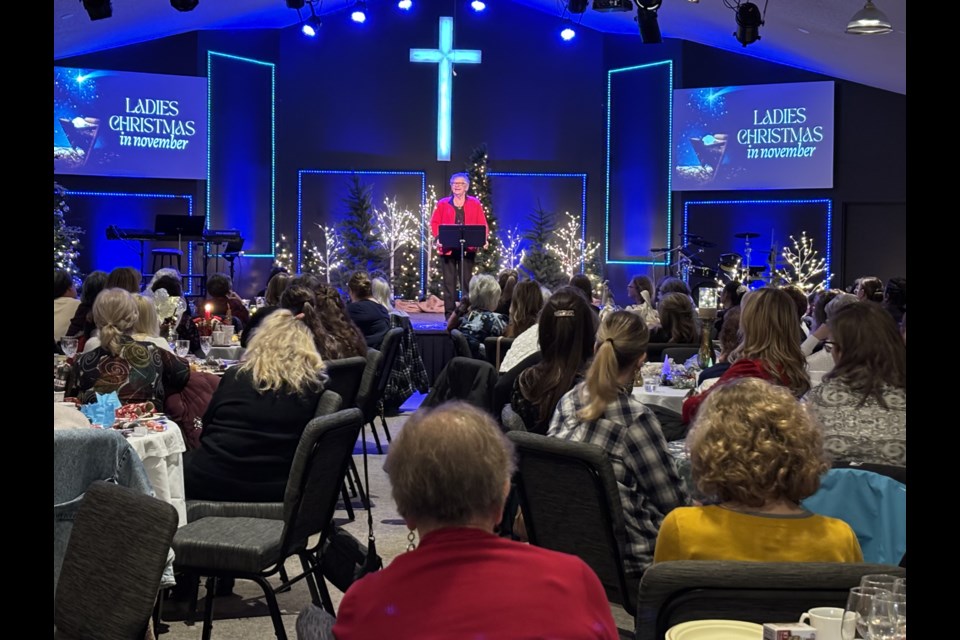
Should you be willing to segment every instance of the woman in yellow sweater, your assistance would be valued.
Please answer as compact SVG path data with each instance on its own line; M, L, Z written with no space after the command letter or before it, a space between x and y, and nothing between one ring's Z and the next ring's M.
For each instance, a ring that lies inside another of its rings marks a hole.
M830 467L824 458L820 428L790 391L757 378L735 379L715 389L703 403L688 439L693 479L702 494L715 497L718 502L710 506L679 507L670 512L661 525L655 548L654 562L677 560L725 560L809 562L862 562L862 553L855 534L847 522L810 513L799 502L818 491L821 475Z

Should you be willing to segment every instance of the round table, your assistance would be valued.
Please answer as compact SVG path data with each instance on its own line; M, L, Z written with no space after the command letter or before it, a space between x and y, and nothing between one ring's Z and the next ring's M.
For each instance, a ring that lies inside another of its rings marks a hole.
M682 406L685 399L690 392L690 389L677 389L673 387L665 386L660 386L656 392L646 392L643 387L633 387L632 396L644 404L649 405L654 404L678 413L682 413Z
M175 507L178 513L181 527L187 522L186 513L182 455L186 449L181 430L177 424L169 419L163 420L167 428L164 432L149 432L145 435L140 436L132 434L126 439L141 459L157 498L166 501Z

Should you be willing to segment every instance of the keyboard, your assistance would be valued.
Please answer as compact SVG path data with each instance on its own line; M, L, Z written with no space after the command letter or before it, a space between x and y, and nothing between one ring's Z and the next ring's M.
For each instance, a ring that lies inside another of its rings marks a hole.
M212 229L205 230L201 236L194 236L159 233L148 229L134 228L121 228L111 224L106 230L106 236L108 240L129 239L127 240L175 241L179 239L183 241L228 242L239 242L242 238L238 229L222 229L218 230Z

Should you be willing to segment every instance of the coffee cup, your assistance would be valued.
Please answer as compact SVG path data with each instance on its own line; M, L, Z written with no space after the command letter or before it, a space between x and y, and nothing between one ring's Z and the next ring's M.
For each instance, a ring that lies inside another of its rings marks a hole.
M855 629L856 613L852 611L846 613L843 608L831 607L817 607L809 610L801 615L799 621L810 625L817 629L817 640L845 640L845 638L852 638Z

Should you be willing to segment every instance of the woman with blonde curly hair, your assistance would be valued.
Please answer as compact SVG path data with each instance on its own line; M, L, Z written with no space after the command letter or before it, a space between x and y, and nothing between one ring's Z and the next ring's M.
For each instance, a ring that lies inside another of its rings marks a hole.
M663 520L656 543L654 562L677 560L728 560L770 562L863 562L862 554L856 535L846 522L806 511L799 502L818 491L821 476L829 467L823 452L823 441L818 425L788 390L756 378L743 378L718 387L704 402L687 440L691 456L692 475L699 491L718 500L714 505L676 508Z
M707 392L687 398L682 406L682 420L684 424L690 423L695 416L701 403L714 389L731 380L744 377L756 377L784 386L797 398L802 397L811 387L810 380L806 367L806 360L801 349L801 332L797 317L797 309L792 298L784 290L766 287L745 294L741 304L740 342L730 358L732 365Z
M652 562L657 532L665 516L675 508L688 503L688 496L667 447L660 424L652 411L632 396L633 379L646 358L649 331L642 319L630 311L617 311L605 317L596 336L594 359L586 373L585 379L561 398L551 420L547 435L601 446L611 460L623 509L627 541L624 564L628 576L637 580Z
M200 447L189 458L185 471L186 498L227 501L282 502L291 464L304 427L315 415L317 404L324 388L323 361L315 346L313 330L289 310L280 309L267 316L251 339L242 364L228 369L216 390L204 416Z
M95 402L97 394L117 393L122 403L152 402L157 408L162 408L167 390L180 390L186 385L190 375L188 363L171 352L148 342L139 342L132 336L140 318L137 303L129 292L120 288L108 288L100 292L93 305L93 318L99 331L99 344L76 358L67 396L78 396L83 403Z

